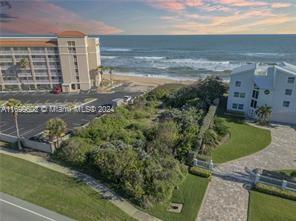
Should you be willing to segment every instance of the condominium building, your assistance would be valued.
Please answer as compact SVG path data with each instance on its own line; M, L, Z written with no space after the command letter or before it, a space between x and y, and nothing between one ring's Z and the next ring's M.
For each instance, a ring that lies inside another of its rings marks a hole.
M258 107L266 105L272 107L271 121L292 124L296 124L296 66L286 63L281 63L273 65L259 64L249 64L233 70L231 77L227 108L230 111L235 111L244 112L247 117L253 118L257 117L255 112Z
M96 68L101 65L100 56L100 46L98 37L91 37L79 31L65 31L54 36L14 37L0 37L0 82L2 91L17 90L49 90L57 86L61 86L64 92L76 92L82 90L88 90L99 85L101 80Z

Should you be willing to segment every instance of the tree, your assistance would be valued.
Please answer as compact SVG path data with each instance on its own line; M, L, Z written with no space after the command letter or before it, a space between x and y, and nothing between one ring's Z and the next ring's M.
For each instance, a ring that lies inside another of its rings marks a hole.
M23 58L18 62L20 63L18 63L20 68L24 69L28 67L29 63L28 59L27 58Z
M113 67L108 67L109 71L109 76L110 84L113 85L112 75Z
M47 121L45 128L47 130L48 134L47 133L48 138L54 142L56 148L57 147L58 147L60 143L62 136L65 134L67 127L66 123L61 119L59 118L54 118Z
M106 71L108 68L104 66L101 65L97 67L96 70L99 71L99 72L101 76L101 84L102 82L104 71Z
M25 69L29 67L29 62L27 58L22 58L19 62L18 64L21 69ZM26 75L27 77L27 84L28 82L28 75ZM30 86L27 88L30 89Z
M272 109L269 105L268 107L265 103L265 105L258 108L255 112L259 119L259 123L262 125L267 125L269 122L272 111Z
M23 149L22 148L21 144L21 140L19 132L18 121L18 110L21 106L22 105L21 101L12 98L11 100L10 98L6 104L6 106L13 115L14 120L15 122L17 137L17 145L19 150Z

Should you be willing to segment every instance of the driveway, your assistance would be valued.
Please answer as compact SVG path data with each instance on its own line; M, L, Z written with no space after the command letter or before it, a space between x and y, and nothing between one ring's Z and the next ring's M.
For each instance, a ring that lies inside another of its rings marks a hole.
M248 175L244 168L252 169L259 168L270 170L276 170L296 168L296 130L287 126L280 126L276 125L271 128L272 141L270 145L263 150L254 154L226 163L219 165L215 170L217 174L213 176L208 188L208 190L196 221L247 221L248 201L249 195L248 190L244 187L247 183L245 179Z

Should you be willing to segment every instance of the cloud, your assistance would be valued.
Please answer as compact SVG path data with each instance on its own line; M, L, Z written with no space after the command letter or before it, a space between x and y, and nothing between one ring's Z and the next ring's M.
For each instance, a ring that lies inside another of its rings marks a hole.
M266 33L288 33L287 28L296 21L296 17L291 15L283 14L273 14L270 10L266 9L264 10L258 10L242 12L239 12L232 15L222 16L215 16L211 17L207 16L208 20L207 22L200 20L195 21L191 20L177 24L174 25L172 30L175 30L170 34L225 34ZM290 28L289 33L296 33L296 29Z
M32 0L30 1L15 1L11 3L11 9L7 9L5 13L12 17L16 17L18 18L7 22L0 20L1 28L1 32L12 33L35 34L40 34L57 33L66 30L76 30L84 32L88 34L112 34L119 33L122 31L115 27L107 25L103 22L92 19L83 18L77 14L71 11L58 6L52 3L47 2L40 0Z
M234 6L238 7L242 7L259 6L268 6L269 4L269 3L261 1L254 0L256 1L248 0L219 0L215 2L220 3L226 5Z
M186 6L185 5L182 1L176 0L148 0L147 3L152 6L156 8L163 9L171 11L179 11L185 9Z
M274 3L270 6L273 8L287 8L291 6L291 4L289 3Z

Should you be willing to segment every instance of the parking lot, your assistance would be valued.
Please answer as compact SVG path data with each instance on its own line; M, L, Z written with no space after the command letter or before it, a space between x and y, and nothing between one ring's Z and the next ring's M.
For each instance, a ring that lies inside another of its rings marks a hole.
M140 92L129 93L125 92L119 92L104 94L61 94L57 95L46 93L35 92L31 93L17 93L4 93L0 94L0 100L7 100L11 98L19 99L22 103L37 104L50 104L73 103L77 103L82 104L88 101L93 100L92 102L87 104L89 106L100 107L104 105L112 105L114 99L122 98L127 95L134 97L140 95ZM76 112L46 113L38 112L40 113L20 113L18 116L18 123L19 127L20 135L25 138L30 138L38 134L44 130L45 124L50 118L58 117L62 119L66 122L69 129L81 126L87 123L92 119L103 114L103 112L89 113ZM12 113L6 113L2 112L0 115L1 120L0 123L0 132L4 134L16 135L16 130L14 121ZM86 106L81 105L82 109Z

